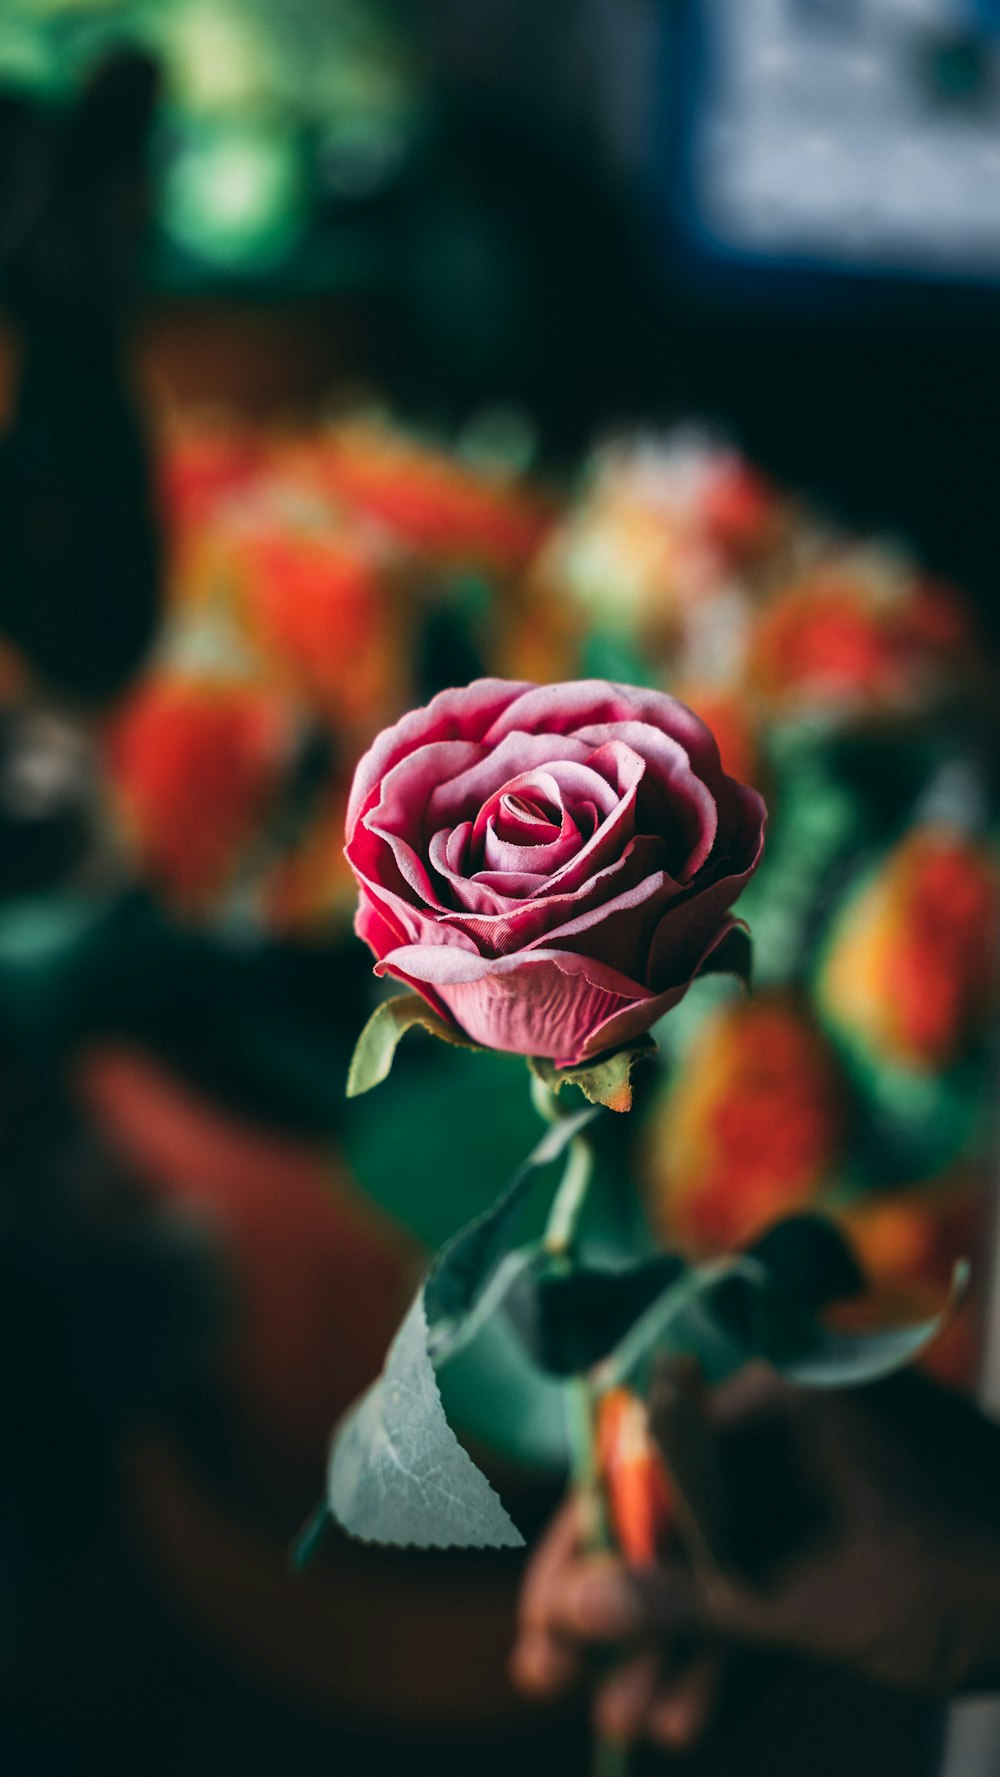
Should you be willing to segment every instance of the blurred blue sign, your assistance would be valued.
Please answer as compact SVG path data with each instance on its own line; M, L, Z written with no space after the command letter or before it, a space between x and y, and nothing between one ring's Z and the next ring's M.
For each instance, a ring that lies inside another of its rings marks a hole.
M687 119L681 160L685 219L704 250L748 263L991 282L1000 275L1000 0L738 0L694 0L680 88Z

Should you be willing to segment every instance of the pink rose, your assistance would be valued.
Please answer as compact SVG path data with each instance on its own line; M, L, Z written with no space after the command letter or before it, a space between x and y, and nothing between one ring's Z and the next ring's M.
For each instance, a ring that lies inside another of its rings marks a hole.
M346 854L361 889L355 929L376 955L376 974L388 973L417 991L445 1019L482 1046L549 1058L561 1067L575 1066L639 1036L678 1001L735 923L729 912L761 857L766 810L759 793L725 775L711 731L685 706L663 693L596 680L539 686L493 679L444 692L382 733L357 766L348 807Z

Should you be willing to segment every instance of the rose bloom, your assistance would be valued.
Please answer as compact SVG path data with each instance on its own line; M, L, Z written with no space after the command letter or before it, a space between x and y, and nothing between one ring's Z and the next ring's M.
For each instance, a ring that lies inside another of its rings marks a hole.
M835 1065L821 1034L791 1002L763 996L749 1003L727 1007L707 1020L664 1098L649 1133L645 1168L653 1216L668 1242L700 1257L742 1245L772 1221L806 1206L818 1196L836 1161L840 1143L841 1104Z
M996 926L1000 907L1000 878L995 857L979 843L942 825L916 828L897 845L875 875L849 903L838 924L819 982L820 1005L838 1031L857 1038L873 1053L904 1066L930 1070L949 1066L982 1028L996 1002L1000 973Z
M419 992L451 1025L479 1044L575 1066L639 1036L677 1002L735 924L729 912L761 857L766 809L758 792L724 775L712 733L690 710L665 694L595 680L551 685L484 680L444 693L382 734L357 766L347 814L347 856L361 889L355 929L376 954L376 968Z

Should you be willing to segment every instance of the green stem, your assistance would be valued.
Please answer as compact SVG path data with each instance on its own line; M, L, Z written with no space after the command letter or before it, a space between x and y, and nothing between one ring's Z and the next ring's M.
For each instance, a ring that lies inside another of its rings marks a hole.
M599 1477L595 1435L596 1395L591 1378L584 1374L569 1379L565 1393L572 1486L583 1510L586 1545L593 1551L610 1547L610 1536ZM594 1156L590 1140L582 1133L571 1141L562 1178L554 1196L544 1234L545 1250L570 1269L579 1222L593 1174ZM593 1748L592 1777L628 1777L629 1751L625 1744L597 1736ZM537 1078L532 1081L532 1099L536 1109L546 1122L555 1122L561 1113L555 1097Z
M583 1209L593 1172L593 1150L586 1135L578 1135L570 1142L563 1176L553 1199L544 1235L544 1247L550 1255L569 1256L575 1242L579 1218Z

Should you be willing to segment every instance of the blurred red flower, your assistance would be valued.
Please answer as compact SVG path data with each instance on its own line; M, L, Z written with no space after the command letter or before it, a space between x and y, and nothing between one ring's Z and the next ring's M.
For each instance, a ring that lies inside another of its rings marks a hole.
M743 1245L769 1222L812 1201L836 1165L841 1139L841 1100L836 1070L822 1036L794 1004L772 996L730 1006L708 1018L660 1104L647 1143L646 1164L653 1215L666 1242L699 1257Z
M1000 881L996 858L980 843L949 827L924 825L905 836L840 917L819 983L819 1002L837 1029L860 1039L868 1050L902 1064L930 1071L948 1066L983 1026L997 1000Z
M526 567L552 522L549 504L513 478L486 475L453 456L382 425L359 421L342 425L316 441L316 471L323 487L348 509L365 514L401 544L447 563L488 568L513 574Z
M949 588L905 575L889 558L862 554L822 563L805 576L781 587L760 612L751 644L749 665L751 685L769 704L782 707L796 704L883 709L919 705L966 646L969 634L963 609Z
M293 738L290 717L282 701L255 687L224 682L163 678L142 683L113 720L107 736L109 767L128 831L148 880L185 907L198 906L224 886L272 800L285 768Z
M361 539L336 526L295 527L277 515L236 527L225 543L244 602L250 632L266 657L283 669L299 693L317 706L335 729L351 728L366 739L394 709L406 654L402 624L394 625L384 568Z

